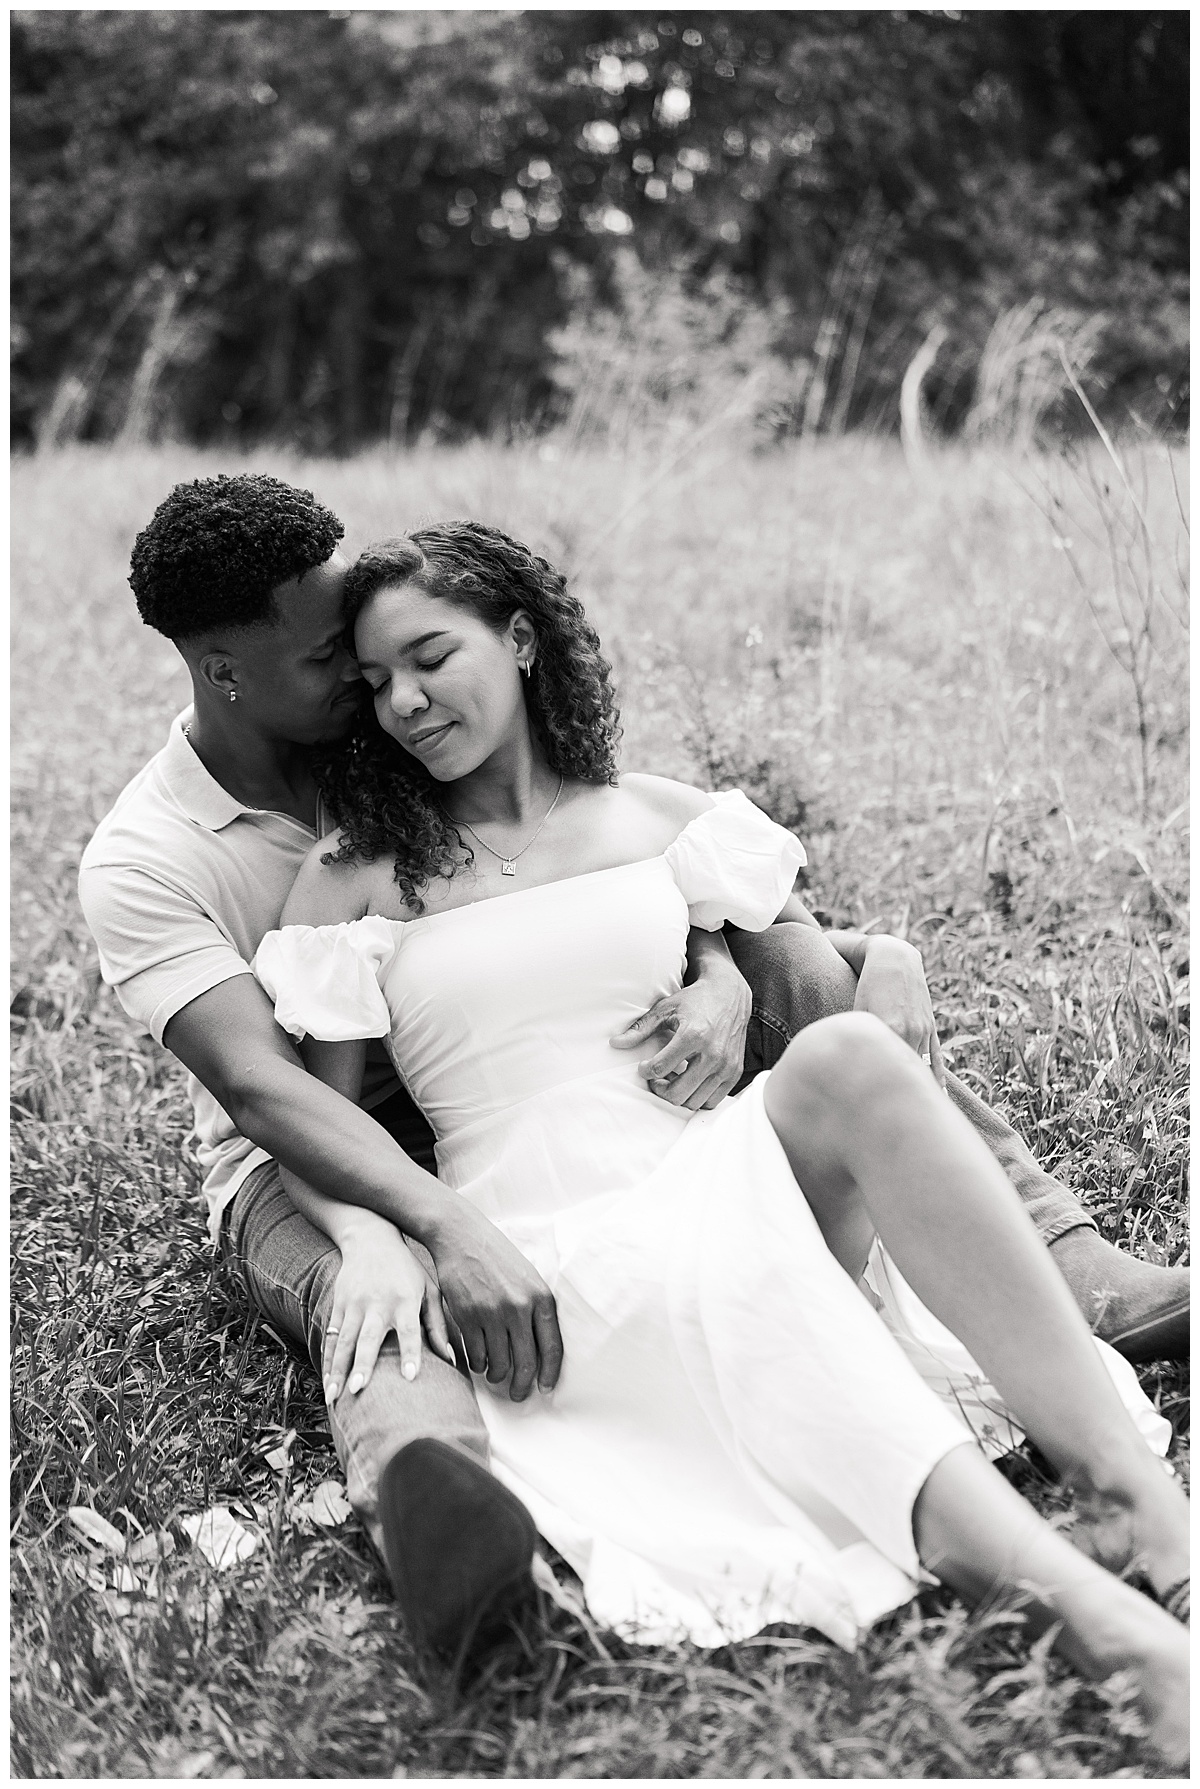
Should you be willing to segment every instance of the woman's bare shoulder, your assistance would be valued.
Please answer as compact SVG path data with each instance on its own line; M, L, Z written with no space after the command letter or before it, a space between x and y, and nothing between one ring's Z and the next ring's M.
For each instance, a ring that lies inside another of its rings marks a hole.
M715 805L711 794L676 780L647 773L626 773L621 776L620 788L664 821L676 823L681 828Z
M338 860L336 854L343 842L343 834L335 831L317 842L307 854L285 903L280 924L331 925L357 920L371 910L371 899L382 871L386 877L390 867L379 862L367 863L359 859Z

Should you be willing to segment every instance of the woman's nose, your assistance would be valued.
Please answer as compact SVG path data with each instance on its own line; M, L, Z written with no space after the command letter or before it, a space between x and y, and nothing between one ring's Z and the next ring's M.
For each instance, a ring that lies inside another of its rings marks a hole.
M393 676L390 688L390 705L398 718L404 719L421 712L429 706L429 699L414 679L403 679Z

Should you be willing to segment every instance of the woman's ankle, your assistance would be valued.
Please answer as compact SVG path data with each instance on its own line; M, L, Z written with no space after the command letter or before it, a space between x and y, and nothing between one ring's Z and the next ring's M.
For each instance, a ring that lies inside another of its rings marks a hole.
M1165 1477L1161 1463L1129 1424L1122 1423L1107 1434L1091 1434L1086 1456L1058 1465L1062 1478L1081 1502L1096 1501L1109 1506L1134 1506Z

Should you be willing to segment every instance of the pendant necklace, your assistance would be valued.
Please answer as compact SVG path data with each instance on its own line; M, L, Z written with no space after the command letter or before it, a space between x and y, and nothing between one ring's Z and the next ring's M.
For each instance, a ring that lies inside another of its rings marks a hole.
M531 847L547 824L558 803L564 787L564 777L560 774L558 790L542 821L532 836L518 852L508 855L496 850L477 834L468 822L448 815L453 824L464 827L479 844L492 855L500 860L502 876L516 877L518 859Z

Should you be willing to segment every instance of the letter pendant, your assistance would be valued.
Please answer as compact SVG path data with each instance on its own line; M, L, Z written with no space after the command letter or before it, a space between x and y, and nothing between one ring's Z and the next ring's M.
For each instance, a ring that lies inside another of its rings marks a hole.
M501 874L507 876L516 876L516 861L513 859L502 860Z

